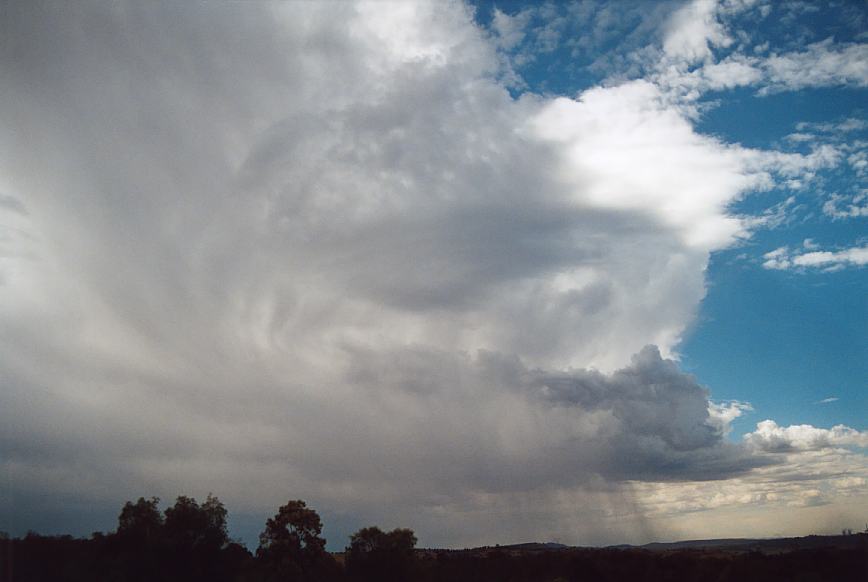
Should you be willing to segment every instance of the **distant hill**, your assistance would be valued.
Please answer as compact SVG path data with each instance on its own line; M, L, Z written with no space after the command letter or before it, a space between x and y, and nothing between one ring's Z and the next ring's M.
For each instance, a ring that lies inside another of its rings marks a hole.
M550 542L540 543L542 542L530 542L528 543L523 543L497 546L499 549L521 551L541 551L566 549L570 547L566 545L558 543Z
M737 538L698 540L690 540L670 542L655 542L638 546L627 545L609 546L618 549L636 548L654 551L665 551L691 549L716 550L738 552L757 551L765 553L775 553L799 550L828 548L845 549L852 549L861 547L868 543L868 533L858 533L849 535L832 535L828 536L812 535L801 537L766 539L747 539Z
M416 554L434 556L445 553L458 554L487 555L493 553L506 553L514 555L558 551L573 549L573 547L563 544L551 542L527 542L521 543L504 545L486 546L458 549L422 548L416 548Z
M759 552L767 554L787 552L798 550L831 549L853 549L864 548L868 543L868 533L856 533L849 535L812 535L801 537L762 539L744 538L730 538L695 540L687 540L668 542L654 542L642 545L623 544L608 546L601 549L635 549L662 552L681 550L714 550L728 552ZM485 546L455 550L440 550L433 548L417 550L424 553L449 551L479 554L486 554L496 550L514 554L579 549L580 547L551 542L528 542L508 545Z

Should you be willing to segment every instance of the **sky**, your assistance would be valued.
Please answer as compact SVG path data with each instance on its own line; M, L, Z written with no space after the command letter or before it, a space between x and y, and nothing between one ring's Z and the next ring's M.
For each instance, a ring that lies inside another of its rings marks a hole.
M799 535L861 530L868 515L868 230L868 4L740 0L674 2L419 2L7 2L0 23L0 372L0 531L85 534L112 530L124 500L214 493L228 506L232 535L253 547L267 517L289 499L304 499L322 515L329 549L340 550L361 526L412 527L423 546L455 547L533 541L594 545L700 538Z

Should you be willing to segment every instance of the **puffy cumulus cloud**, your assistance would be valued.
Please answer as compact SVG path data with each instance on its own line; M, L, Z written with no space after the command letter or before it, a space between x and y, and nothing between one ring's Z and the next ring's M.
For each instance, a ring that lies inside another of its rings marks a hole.
M534 121L538 134L560 145L563 162L559 168L559 177L567 183L573 198L597 207L619 210L635 209L653 216L674 228L687 246L707 250L724 247L742 232L742 224L726 214L725 208L739 193L761 185L764 175L747 169L752 152L727 146L713 139L695 133L689 121L675 108L668 106L664 95L655 84L644 81L635 81L612 88L596 88L584 92L578 100L560 98L548 105ZM712 172L721 179L705 183L702 198L694 195L705 172ZM669 172L671 167L679 167L679 172Z
M868 457L850 448L866 446L865 433L841 426L825 429L805 425L782 427L769 420L758 423L756 432L748 434L745 440L759 455L776 458L778 462L727 480L667 482L642 481L628 483L636 499L640 499L644 524L654 530L674 532L679 538L706 538L708 530L727 537L768 535L768 524L773 522L775 535L805 535L805 515L810 515L814 532L838 533L842 523L849 524L853 507L864 507L868 500Z
M710 531L726 537L768 535L768 523L774 523L776 535L804 535L804 514L811 515L813 532L838 533L842 524L850 523L852 507L863 507L868 500L868 467L864 456L841 450L823 449L811 451L793 451L785 455L786 462L753 471L749 475L721 481L667 483L639 482L631 484L635 497L642 499L642 512L648 527L677 533L680 538L702 538Z
M709 423L716 427L718 432L722 434L729 434L731 431L731 426L732 422L746 412L752 412L754 409L750 403L738 401L729 401L727 402L709 402L708 413L709 411Z
M817 428L810 425L794 425L786 427L778 426L773 420L765 420L757 424L756 431L746 434L744 438L749 445L757 449L768 452L785 452L795 450L811 450L829 447L849 446L868 447L868 432L859 431L843 425L838 425L830 429Z
M777 462L723 439L739 408L712 404L705 389L667 360L702 296L708 255L747 234L745 222L727 214L727 204L783 175L819 163L808 155L786 157L730 145L695 133L683 110L651 83L639 81L586 92L576 99L512 98L501 81L509 75L491 40L473 25L469 9L460 3L307 4L33 3L10 5L3 20L2 110L8 123L0 139L4 217L0 295L0 415L3 467L22 506L45 512L54 498L92 507L137 495L214 491L238 512L267 511L294 496L362 520L393 516L417 527L425 540L462 543L495 521L544 528L567 502L590 512L607 495L612 517L630 513L634 499L611 483L718 479ZM536 520L525 519L518 506L537 506Z

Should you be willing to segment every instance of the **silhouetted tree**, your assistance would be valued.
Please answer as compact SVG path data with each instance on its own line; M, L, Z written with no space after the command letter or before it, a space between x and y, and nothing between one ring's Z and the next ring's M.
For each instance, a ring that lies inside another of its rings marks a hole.
M119 536L134 538L138 541L153 541L162 533L163 519L158 509L159 497L153 497L147 499L140 497L136 503L128 502L123 506L119 519L117 531Z
M227 512L223 504L213 495L209 494L205 502L199 505L195 499L187 496L178 496L174 506L166 509L164 527L167 537L175 544L190 547L206 546L219 548L228 542L227 519Z
M294 500L281 507L274 517L267 520L265 529L261 535L257 556L273 579L300 581L329 579L335 575L336 565L331 557L325 550L326 540L321 537L322 525L319 515L312 509L308 508L303 500Z
M417 540L412 529L395 529L390 532L384 532L379 528L374 526L361 529L350 537L350 546L346 549L348 575L354 580L367 581L400 582L412 579L415 563L415 547Z
M165 578L162 558L163 518L158 508L159 498L155 497L148 499L140 497L137 502L127 502L123 507L119 517L117 532L113 538L108 554L110 558L105 568L113 573L116 578L131 582Z
M164 544L159 557L164 565L165 575L173 579L188 581L197 580L210 581L226 579L226 558L231 554L221 551L228 542L227 524L226 523L227 512L220 500L210 494L201 506L193 497L179 496L174 505L165 510L164 533Z

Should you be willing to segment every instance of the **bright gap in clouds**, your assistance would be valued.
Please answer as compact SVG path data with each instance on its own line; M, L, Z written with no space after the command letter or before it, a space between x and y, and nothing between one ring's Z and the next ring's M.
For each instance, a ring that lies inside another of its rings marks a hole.
M758 511L748 531L718 530L721 535L766 535L774 530L803 533L814 513L773 525L795 506L825 507L821 522L832 528L840 506L866 501L864 435L858 428L762 425L742 442L727 437L747 402L718 402L673 360L706 292L706 271L711 254L743 244L771 218L736 214L731 207L744 198L835 167L845 155L832 146L796 151L750 148L696 131L701 95L721 78L697 75L697 60L711 67L715 46L731 46L724 16L733 4L706 2L671 10L634 8L635 28L624 33L623 73L578 94L553 97L522 87L521 60L545 53L561 36L556 14L499 15L490 30L474 25L472 9L460 3L252 4L97 3L29 3L8 8L0 106L9 125L1 137L0 210L3 216L0 285L3 469L10 479L3 512L13 532L66 515L48 527L80 533L113 527L106 510L139 495L217 494L244 524L291 498L303 498L335 519L331 547L342 548L345 533L369 524L415 527L423 545L457 545L553 539L584 545L700 535L732 513ZM752 60L756 75L740 75L732 83L786 84L784 75ZM553 27L526 46L522 27L535 18ZM697 506L697 499L714 490L716 503Z

